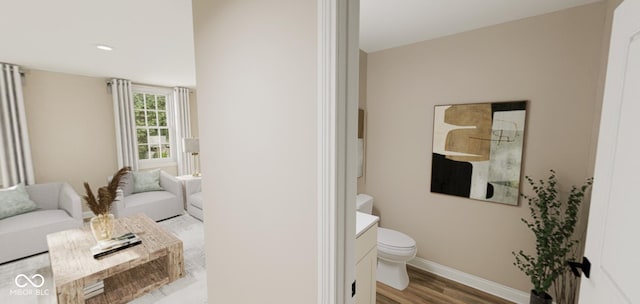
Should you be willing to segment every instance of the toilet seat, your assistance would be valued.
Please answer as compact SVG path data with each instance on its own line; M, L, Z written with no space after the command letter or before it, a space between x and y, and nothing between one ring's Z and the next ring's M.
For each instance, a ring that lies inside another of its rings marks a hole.
M378 227L378 238L377 245L379 258L388 260L390 261L405 262L415 257L417 252L415 240L403 233L394 230Z
M377 241L379 245L383 245L385 247L402 249L403 248L415 248L416 244L415 240L407 235L398 231L393 230L380 227L378 229L378 236Z

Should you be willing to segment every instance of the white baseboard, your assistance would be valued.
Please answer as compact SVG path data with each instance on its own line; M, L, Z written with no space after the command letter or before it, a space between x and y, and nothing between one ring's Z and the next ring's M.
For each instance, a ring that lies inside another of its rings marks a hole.
M407 263L412 266L425 271L468 286L496 296L519 304L525 304L529 303L529 293L524 292L501 284L478 277L425 259L416 257Z

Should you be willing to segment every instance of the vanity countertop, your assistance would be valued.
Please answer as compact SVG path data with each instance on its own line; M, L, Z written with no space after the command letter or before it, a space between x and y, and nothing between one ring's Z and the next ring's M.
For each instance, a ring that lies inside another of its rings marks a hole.
M356 238L357 238L374 225L379 221L379 217L364 213L356 211Z

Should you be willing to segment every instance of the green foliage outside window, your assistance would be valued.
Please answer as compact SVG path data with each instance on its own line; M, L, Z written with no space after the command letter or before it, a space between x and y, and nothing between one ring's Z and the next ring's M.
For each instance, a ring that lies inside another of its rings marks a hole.
M167 103L166 96L147 93L134 93L134 112L136 124L136 136L138 145L139 159L143 160L148 159L155 159L170 158L170 139L168 125Z

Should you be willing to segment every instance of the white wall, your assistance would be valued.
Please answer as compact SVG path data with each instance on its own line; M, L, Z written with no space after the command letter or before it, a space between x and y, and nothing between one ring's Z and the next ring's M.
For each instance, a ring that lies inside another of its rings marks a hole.
M317 236L316 143L317 5L315 1L284 0L274 1L195 0L193 4L198 95L199 127L201 141L206 249L207 253L208 299L209 303L315 303L317 296Z

